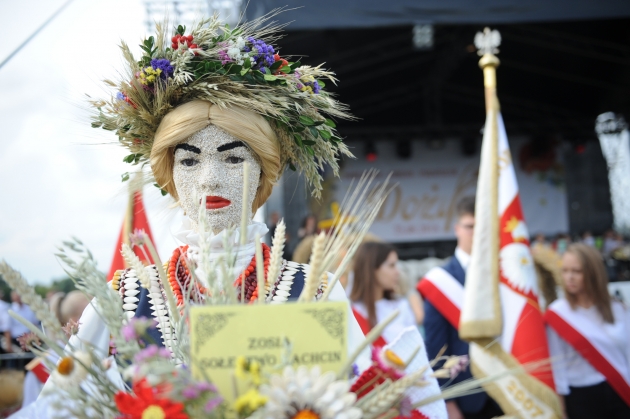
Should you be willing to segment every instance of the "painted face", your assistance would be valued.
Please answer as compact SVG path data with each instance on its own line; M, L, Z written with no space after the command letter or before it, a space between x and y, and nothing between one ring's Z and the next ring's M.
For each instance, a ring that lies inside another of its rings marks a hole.
M582 266L579 258L574 254L570 252L565 252L562 258L562 279L568 294L577 295L585 292L584 277Z
M387 258L377 269L375 274L378 285L385 290L393 290L397 288L400 274L397 266L398 260L397 252L393 251L389 253Z
M253 152L241 141L214 125L209 125L175 147L173 178L182 208L191 220L194 229L198 230L200 203L205 202L208 224L214 235L229 227L240 225L243 202L243 175L244 161L250 164L249 179L248 220L252 219L251 204L254 200L259 183L261 168Z

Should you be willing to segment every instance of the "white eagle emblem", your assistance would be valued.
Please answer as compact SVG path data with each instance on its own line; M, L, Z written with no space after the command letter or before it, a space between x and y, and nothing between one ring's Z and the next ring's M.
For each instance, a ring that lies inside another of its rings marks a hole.
M503 275L514 288L524 293L532 292L536 295L538 295L537 277L533 259L528 246L522 243L512 243L503 247L500 252L500 266Z

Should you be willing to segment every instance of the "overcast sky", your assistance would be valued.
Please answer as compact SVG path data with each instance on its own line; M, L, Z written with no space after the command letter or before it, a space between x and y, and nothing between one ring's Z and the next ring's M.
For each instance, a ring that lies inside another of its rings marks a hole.
M80 238L93 251L101 270L108 271L121 225L127 197L119 176L130 169L121 159L128 153L116 143L116 137L110 132L91 128L84 94L100 97L106 94L99 80L113 78L122 67L122 60L117 45L122 38L139 51L137 45L145 33L144 8L141 0L74 0L57 18L0 70L0 253L0 257L22 272L31 283L46 283L65 274L53 254L58 244L72 235ZM0 0L0 62L66 1L64 0ZM180 214L168 208L171 200L162 197L154 187L146 187L145 200L153 233L162 257L168 256L176 244L170 232L179 226Z

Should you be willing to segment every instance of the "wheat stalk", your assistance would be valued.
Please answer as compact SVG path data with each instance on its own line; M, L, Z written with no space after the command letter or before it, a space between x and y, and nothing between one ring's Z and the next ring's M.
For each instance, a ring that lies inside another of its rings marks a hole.
M321 232L316 238L313 244L312 252L309 264L310 265L310 269L306 275L304 287L298 301L302 302L307 301L311 301L314 296L318 286L319 286L321 275L324 270L323 262L324 258L324 249L326 237L325 233Z
M426 370L426 367L407 375L394 382L390 382L381 386L374 390L375 396L370 398L367 402L360 405L360 408L364 411L363 419L372 419L389 410L402 396L405 391L410 387L417 384L422 378Z
M266 281L267 288L271 288L274 284L276 279L280 272L283 258L282 257L284 248L286 233L286 226L283 220L280 220L276 226L276 227L272 243L269 266Z
M13 291L17 292L20 296L23 303L29 306L41 323L48 336L55 340L59 339L65 342L65 335L62 330L59 321L56 316L52 316L48 307L41 297L33 289L19 271L15 270L3 260L0 264L0 275Z
M146 289L150 289L151 281L148 273L146 272L144 264L143 264L127 243L123 243L122 247L121 252L128 266L135 270L136 275L140 281L142 287Z

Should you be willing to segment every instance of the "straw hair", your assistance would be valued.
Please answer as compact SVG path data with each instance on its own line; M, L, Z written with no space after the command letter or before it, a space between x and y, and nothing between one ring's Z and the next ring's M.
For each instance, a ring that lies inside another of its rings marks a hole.
M156 132L150 157L151 167L158 185L178 200L178 195L173 180L174 150L176 145L186 141L190 136L212 124L218 127L242 141L247 145L257 158L261 166L261 174L256 196L252 204L252 208L254 212L264 203L269 196L275 183L281 174L280 147L274 131L263 116L243 108L235 106L230 106L223 108L202 100L193 100L177 107L166 115L162 120Z

